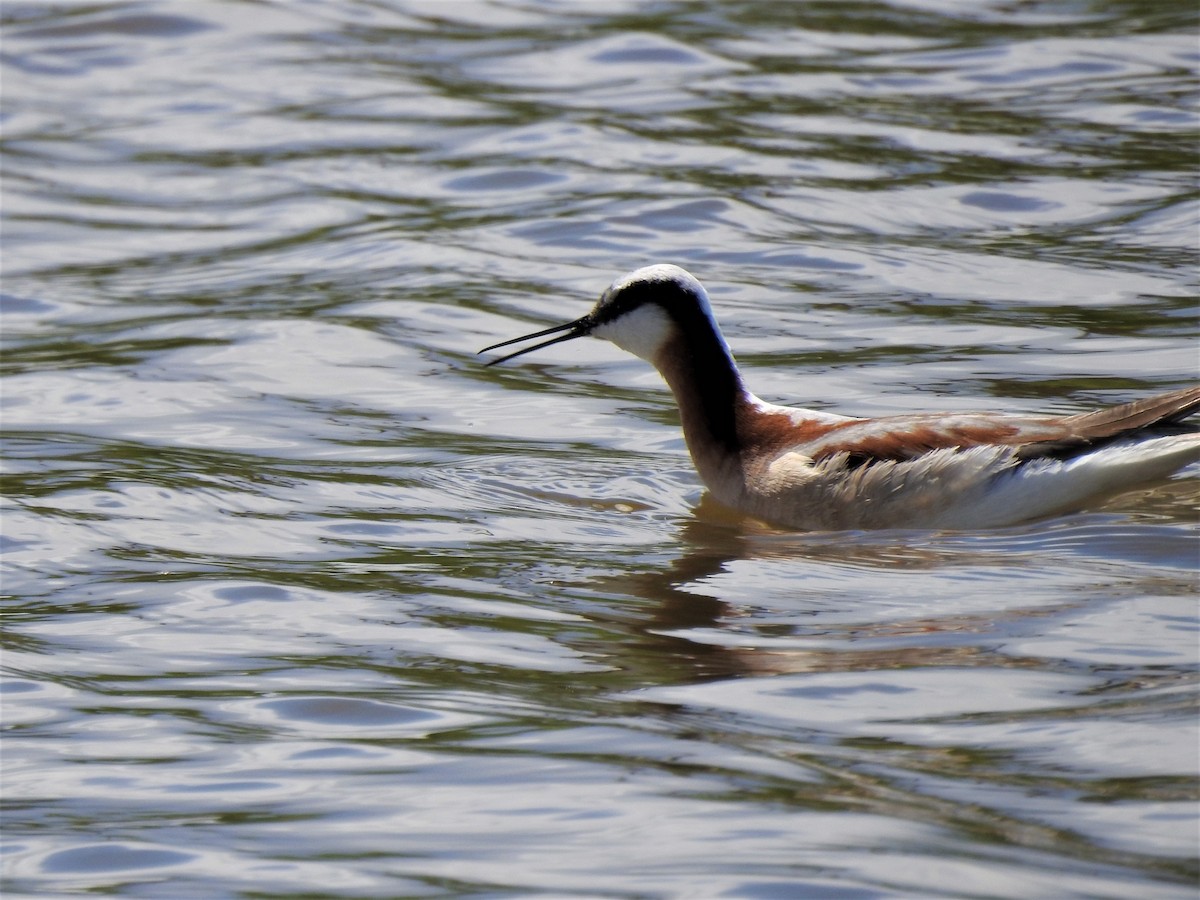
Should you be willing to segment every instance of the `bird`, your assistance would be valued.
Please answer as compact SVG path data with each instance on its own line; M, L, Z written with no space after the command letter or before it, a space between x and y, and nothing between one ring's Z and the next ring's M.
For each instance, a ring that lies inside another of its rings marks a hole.
M1085 509L1115 495L1157 483L1200 457L1200 431L1184 421L1200 408L1200 385L1069 416L976 412L934 412L862 418L765 402L749 391L714 315L704 286L680 266L656 263L615 279L589 313L572 321L485 347L480 354L526 341L550 338L487 362L491 366L545 347L591 335L604 339L654 365L674 395L687 447L701 481L718 503L774 526L804 531L856 531L878 529L972 530L996 528Z

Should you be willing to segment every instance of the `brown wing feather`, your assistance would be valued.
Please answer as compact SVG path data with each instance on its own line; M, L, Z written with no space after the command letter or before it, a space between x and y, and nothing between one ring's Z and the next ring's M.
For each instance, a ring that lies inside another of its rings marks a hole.
M884 460L903 461L914 459L935 450L1001 445L1017 447L1032 443L1070 439L1070 432L1056 420L981 414L927 414L856 420L822 427L819 434L811 435L798 449L816 461L846 453L850 466L856 466Z
M1054 418L963 414L902 416L798 427L785 416L769 416L757 422L747 435L750 444L770 446L801 443L801 450L817 460L844 454L850 467L884 460L905 461L937 449L963 449L982 446L1009 446L1018 459L1053 458L1065 459L1090 448L1141 432L1168 434L1196 430L1180 421L1200 409L1200 387L1193 387L1086 413Z
M1031 443L1020 448L1016 454L1021 458L1067 458L1089 448L1141 432L1154 432L1163 434L1180 433L1195 430L1179 423L1200 409L1200 387L1191 387L1086 413L1064 417L1058 421L1070 432L1067 437L1051 441Z
M1073 415L1063 418L1062 423L1080 437L1091 439L1109 437L1158 425L1176 423L1196 412L1200 407L1200 387L1191 387L1091 412Z

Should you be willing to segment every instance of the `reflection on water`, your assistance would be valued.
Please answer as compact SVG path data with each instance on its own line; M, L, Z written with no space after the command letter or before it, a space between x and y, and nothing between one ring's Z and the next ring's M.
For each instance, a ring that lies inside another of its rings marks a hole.
M794 534L759 526L702 498L658 375L598 341L565 344L516 369L482 369L476 348L584 312L611 278L646 262L676 261L703 278L752 387L763 397L865 415L926 409L1072 410L1194 380L1194 21L1168 4L761 3L253 3L212 0L180 6L5 3L3 378L4 787L7 890L16 893L343 895L1189 897L1197 876L1196 481L1189 477L1080 515L989 533Z

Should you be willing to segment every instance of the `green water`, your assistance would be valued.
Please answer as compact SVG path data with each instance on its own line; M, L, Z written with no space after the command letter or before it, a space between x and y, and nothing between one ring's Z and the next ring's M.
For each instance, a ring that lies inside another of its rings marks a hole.
M5 897L90 894L153 897L1193 897L1198 873L1196 473L1078 514L991 533L782 534L731 515L704 499L657 373L600 341L576 341L494 370L480 366L479 347L583 314L611 279L646 262L678 262L702 278L752 388L764 398L860 415L943 409L1067 412L1196 380L1195 15L1155 3L257 3L4 4L2 306L3 543L2 828Z

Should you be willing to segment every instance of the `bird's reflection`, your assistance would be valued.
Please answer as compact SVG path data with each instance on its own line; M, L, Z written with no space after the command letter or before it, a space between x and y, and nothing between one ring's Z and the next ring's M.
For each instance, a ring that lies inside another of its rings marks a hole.
M1056 615L1087 602L1086 596L1068 595L1059 603L999 604L980 612L964 613L959 603L951 613L939 614L932 597L929 616L874 619L866 607L862 619L849 624L840 613L825 626L814 619L814 637L809 647L795 624L795 612L765 628L743 599L734 604L721 597L721 582L736 561L809 560L827 570L832 565L858 571L903 572L972 568L983 573L1030 565L1030 553L1071 552L1075 544L1087 545L1105 534L1109 543L1129 531L1129 517L1103 513L989 533L938 534L929 532L799 533L774 530L725 509L705 497L678 534L684 552L663 570L607 579L603 587L654 602L651 616L630 624L637 650L674 661L660 673L668 680L702 681L742 676L810 672L855 671L918 667L973 666L1034 667L1039 661L1001 652L995 643L969 637L995 633L1009 621ZM1180 488L1171 486L1166 496L1143 498L1159 513L1171 509L1176 526L1181 521ZM1126 552L1136 558L1138 548L1127 541Z

